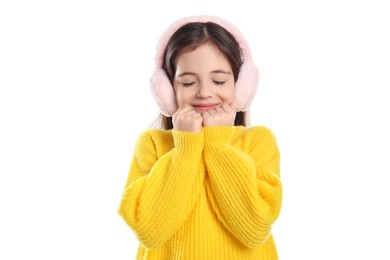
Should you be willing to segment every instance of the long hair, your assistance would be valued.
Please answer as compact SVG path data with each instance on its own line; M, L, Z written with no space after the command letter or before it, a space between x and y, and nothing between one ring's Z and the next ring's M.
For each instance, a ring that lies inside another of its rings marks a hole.
M228 61L232 69L234 80L237 81L238 76L243 60L241 50L239 44L229 31L217 24L212 22L194 22L185 24L181 27L173 34L168 43L164 53L164 59L163 68L167 74L172 85L176 70L176 66L175 68L176 59L179 55L186 52L190 52L207 43L216 47ZM173 128L172 118L160 114L151 126L152 127L168 130ZM249 117L248 113L239 111L236 114L234 125L237 126L241 125L244 126L249 126Z

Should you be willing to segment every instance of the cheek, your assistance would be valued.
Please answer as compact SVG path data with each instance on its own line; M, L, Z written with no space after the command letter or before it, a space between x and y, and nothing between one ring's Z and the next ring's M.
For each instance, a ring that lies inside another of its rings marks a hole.
M178 106L182 106L191 102L192 98L191 97L191 93L187 90L186 92L186 89L180 89L176 90L176 99Z
M234 101L235 99L235 86L233 85L225 89L227 91L224 91L223 96L226 101Z

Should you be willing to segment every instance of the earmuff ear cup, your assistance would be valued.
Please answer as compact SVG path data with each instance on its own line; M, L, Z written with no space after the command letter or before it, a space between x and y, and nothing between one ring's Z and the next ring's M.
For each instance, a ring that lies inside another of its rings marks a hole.
M259 72L258 68L254 65L252 61L246 61L241 66L238 78L236 82L235 89L235 102L237 111L248 111L251 103L256 93L259 80Z
M160 68L155 68L150 80L150 84L152 93L154 98L158 105L161 113L165 116L170 117L175 113L177 109L176 98L173 86L172 86L166 73L164 69Z

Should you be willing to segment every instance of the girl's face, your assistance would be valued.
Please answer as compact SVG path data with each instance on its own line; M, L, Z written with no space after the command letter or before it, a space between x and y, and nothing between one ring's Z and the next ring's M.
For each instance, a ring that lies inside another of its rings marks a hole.
M210 44L204 44L193 51L180 54L176 60L176 72L173 80L173 84L176 95L176 100L179 107L190 105L196 110L201 113L208 110L222 105L223 101L229 104L234 101L235 85L233 73L230 64L218 49Z

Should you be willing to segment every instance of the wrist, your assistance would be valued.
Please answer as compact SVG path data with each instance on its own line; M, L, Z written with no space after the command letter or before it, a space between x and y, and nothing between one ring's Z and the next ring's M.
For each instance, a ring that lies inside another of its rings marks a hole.
M174 129L172 132L174 142L174 146L177 151L182 154L191 156L195 153L197 152L201 153L203 149L204 143L204 136L202 132L196 133L186 131L176 130Z
M210 150L214 150L223 148L226 145L230 144L232 136L233 136L235 129L235 127L231 126L209 126L203 128L204 135L205 141L205 149Z

